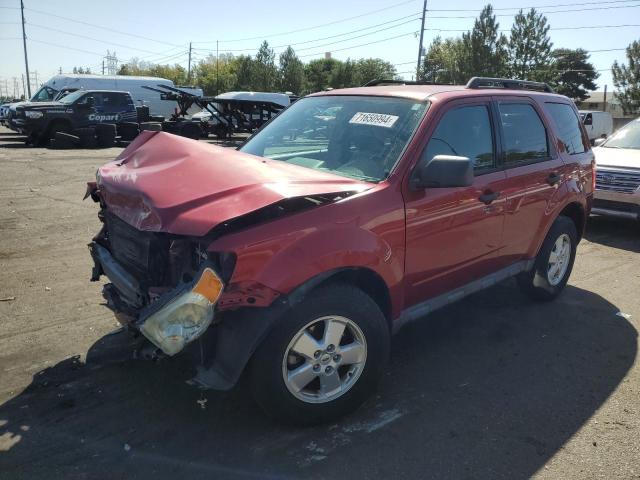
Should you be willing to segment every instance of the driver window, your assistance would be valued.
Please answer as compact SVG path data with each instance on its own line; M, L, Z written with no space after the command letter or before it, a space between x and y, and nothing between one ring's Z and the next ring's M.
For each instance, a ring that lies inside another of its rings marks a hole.
M472 160L476 172L495 168L495 159L493 151L492 131L488 108L483 105L456 108L445 113L438 124L428 144L423 158L430 159L437 155L450 155L467 157Z

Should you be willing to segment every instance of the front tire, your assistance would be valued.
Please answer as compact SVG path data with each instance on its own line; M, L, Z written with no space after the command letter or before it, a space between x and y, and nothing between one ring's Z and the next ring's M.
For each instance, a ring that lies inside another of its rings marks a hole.
M543 243L537 256L532 270L524 272L517 277L518 283L523 292L535 300L542 301L550 301L557 297L565 287L571 273L574 262L578 240L577 231L574 223L569 217L559 216L552 225Z
M284 423L303 425L311 425L332 421L358 408L374 391L388 361L390 337L386 319L375 302L361 290L346 284L332 284L313 291L300 303L285 313L255 353L250 366L250 381L254 398L268 415Z

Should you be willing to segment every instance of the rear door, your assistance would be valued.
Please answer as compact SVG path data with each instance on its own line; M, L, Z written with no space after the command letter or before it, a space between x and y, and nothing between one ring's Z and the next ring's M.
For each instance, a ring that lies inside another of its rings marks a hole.
M556 192L566 174L565 166L553 144L551 132L541 109L530 97L494 97L499 128L502 141L502 155L501 162L512 190L507 201L503 242L504 246L499 255L501 264L509 264L531 256L532 246L539 237L540 230L545 228L556 199Z
M501 244L504 216L504 206L506 174L497 168L497 142L490 98L476 98L447 103L434 121L434 128L420 161L425 161L441 154L471 157L475 164L475 179L472 186L451 188L430 188L413 192L407 187L405 192L406 226L405 305L408 307L466 284L495 270L495 254Z

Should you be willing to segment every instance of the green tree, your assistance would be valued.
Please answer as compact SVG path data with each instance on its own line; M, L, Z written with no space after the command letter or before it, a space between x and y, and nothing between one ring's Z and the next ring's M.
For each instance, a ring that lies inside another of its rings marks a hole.
M355 64L355 69L354 80L357 85L363 85L370 81L378 79L391 79L395 78L396 70L392 64L379 58L359 59Z
M253 90L253 80L255 76L254 72L255 70L254 60L250 56L242 55L235 58L231 66L231 70L235 76L234 90Z
M253 89L259 91L267 92L275 90L277 81L278 73L275 63L275 53L269 46L268 41L263 41L255 57L252 82Z
M458 38L454 39L450 38L443 41L440 37L436 37L432 42L429 47L422 63L419 78L422 80L436 83L459 84L465 83L469 77L468 57L462 39Z
M599 75L596 71L592 63L589 62L589 56L588 52L582 49L574 49L560 48L552 51L551 73L548 82L557 92L574 100L585 100L588 96L588 91L594 91L597 87L595 81Z
M195 84L201 87L206 95L215 95L233 89L236 82L235 74L231 70L231 63L234 58L232 54L222 54L218 59L213 55L209 55L204 59L199 61L194 70Z
M616 89L615 96L620 102L625 114L636 114L640 113L640 41L634 41L626 48L626 53L628 65L614 61L612 68L613 81Z
M305 76L306 80L304 89L307 93L311 93L324 90L325 89L331 87L331 81L341 62L337 60L329 58L330 59L318 59L310 61L309 63L305 65Z
M304 66L293 50L290 46L279 56L279 63L280 89L284 92L291 92L298 95L302 92L304 81Z
M482 9L479 17L475 20L473 29L462 36L463 47L466 54L461 60L468 60L461 63L461 74L466 77L478 76L499 77L505 76L508 70L507 64L508 60L507 39L504 35L499 33L499 25L493 12L493 7L489 4Z
M548 35L549 27L546 17L532 8L525 16L522 10L516 15L509 41L509 71L512 77L527 80L536 80L543 81L547 80L551 74L549 67L551 60L552 43Z
M333 88L345 88L357 86L359 80L355 77L357 76L356 67L356 62L348 58L346 61L338 63L333 70L330 81L330 86Z

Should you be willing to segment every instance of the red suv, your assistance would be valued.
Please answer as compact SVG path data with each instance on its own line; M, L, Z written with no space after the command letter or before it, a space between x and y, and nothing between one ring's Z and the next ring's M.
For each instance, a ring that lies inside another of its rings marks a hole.
M404 324L514 275L525 292L537 300L551 300L561 292L567 282L590 209L594 183L594 157L574 104L542 83L474 77L466 86L402 84L385 84L318 93L299 100L266 125L236 151L159 132L143 132L115 161L100 168L87 193L101 206L102 229L89 246L95 263L92 280L109 277L102 293L119 320L162 356L192 355L197 372L192 382L213 389L231 389L245 370L257 401L268 413L284 421L307 424L328 421L356 408L371 394L387 362L391 335Z

